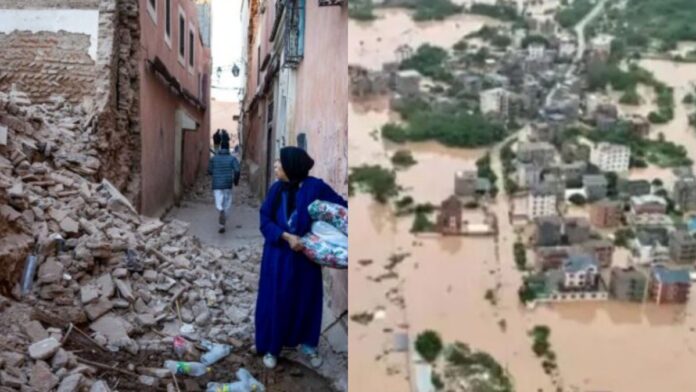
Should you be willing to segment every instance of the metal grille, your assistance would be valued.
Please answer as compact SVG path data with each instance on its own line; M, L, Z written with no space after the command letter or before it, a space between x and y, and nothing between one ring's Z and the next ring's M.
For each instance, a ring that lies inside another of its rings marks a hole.
M286 7L285 34L285 48L284 67L296 68L303 59L304 51L303 45L304 35L304 0L287 0Z

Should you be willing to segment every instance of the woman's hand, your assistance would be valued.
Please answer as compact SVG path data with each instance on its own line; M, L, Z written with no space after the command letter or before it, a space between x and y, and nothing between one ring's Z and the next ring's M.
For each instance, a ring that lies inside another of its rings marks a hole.
M295 251L301 251L303 248L300 237L297 236L286 232L286 233L283 234L283 238L287 241L291 249Z

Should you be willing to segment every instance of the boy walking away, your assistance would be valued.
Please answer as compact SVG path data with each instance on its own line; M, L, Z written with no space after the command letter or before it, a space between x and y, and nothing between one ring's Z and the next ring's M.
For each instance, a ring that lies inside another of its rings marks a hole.
M219 219L218 221L219 227L218 233L224 233L226 221L232 202L232 189L234 185L237 185L240 177L240 165L237 159L230 152L229 143L229 139L223 136L220 144L220 148L210 160L208 168L208 174L212 176L212 185L216 208L219 213Z

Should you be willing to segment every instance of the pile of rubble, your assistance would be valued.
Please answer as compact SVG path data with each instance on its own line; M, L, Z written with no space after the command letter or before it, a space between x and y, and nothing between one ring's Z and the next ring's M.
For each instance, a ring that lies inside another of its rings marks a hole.
M108 380L97 380L99 363L82 358L80 352L71 353L72 349L84 345L80 351L131 355L157 352L170 355L173 337L180 334L182 325L195 332L188 334L239 347L250 343L253 330L251 319L259 266L259 250L243 247L230 251L207 248L187 234L187 224L180 221L162 222L141 217L126 198L108 181L95 179L101 165L110 164L100 160L94 145L96 137L88 131L86 109L69 105L57 98L51 106L33 106L22 94L0 94L0 272L0 319L0 390L66 391L109 391ZM140 383L152 386L172 382L171 374L161 369L123 369L137 376ZM38 265L30 293L22 295L20 282L27 258L32 254L37 255ZM10 296L23 302L9 300Z

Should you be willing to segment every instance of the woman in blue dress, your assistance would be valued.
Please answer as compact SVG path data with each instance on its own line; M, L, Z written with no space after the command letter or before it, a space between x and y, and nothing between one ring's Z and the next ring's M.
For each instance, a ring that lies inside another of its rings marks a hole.
M255 317L255 340L257 353L264 355L263 362L266 367L275 368L281 350L285 347L299 347L300 351L309 358L314 367L321 366L322 361L317 351L320 333L323 304L323 287L321 267L311 261L303 254L300 238L310 231L312 222L307 207L317 199L347 206L347 202L322 180L308 175L315 162L303 149L296 147L285 147L280 150L280 161L275 163L275 173L278 180L270 188L260 211L260 228L265 240L261 265L260 278Z

